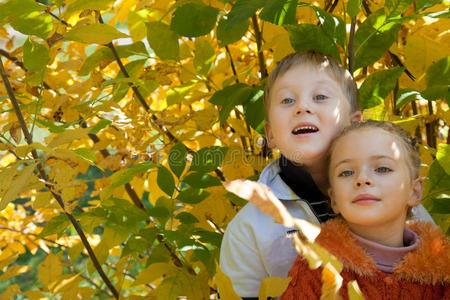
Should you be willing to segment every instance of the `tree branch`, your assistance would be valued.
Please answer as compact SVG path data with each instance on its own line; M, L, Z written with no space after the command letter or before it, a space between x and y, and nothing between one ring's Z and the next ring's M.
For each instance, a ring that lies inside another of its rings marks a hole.
M116 299L118 299L119 295L115 288L101 267L85 235L78 222L73 215L65 211L66 216L68 217L81 239L92 261L94 266L103 280L111 291ZM28 144L32 144L33 140L27 127L21 111L16 98L14 94L5 70L3 66L3 62L0 57L0 70L1 76L9 97L14 108L17 117L21 126L22 131ZM48 177L43 168L41 162L38 162L37 168L38 168L41 179L45 181L47 186L63 210L64 210L64 201L61 196L56 193L52 185L48 184ZM32 151L32 155L35 160L40 161L37 152L34 148Z
M257 19L256 15L252 15L252 25L254 29L257 47L258 60L260 69L260 73L261 79L267 78L268 74L265 62L264 55L261 48L262 48L262 35L259 28Z
M356 16L351 19L351 24L349 40L348 51L348 68L351 75L353 76L353 72L354 72L353 68L354 60L354 48L353 50L354 44L354 39L356 23Z

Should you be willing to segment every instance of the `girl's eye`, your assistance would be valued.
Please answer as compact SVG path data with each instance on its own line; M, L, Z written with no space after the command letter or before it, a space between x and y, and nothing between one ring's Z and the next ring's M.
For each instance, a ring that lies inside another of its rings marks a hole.
M338 175L338 177L348 177L354 174L355 173L351 170L345 170L341 172Z
M385 173L392 172L393 170L387 167L379 167L374 170L378 173Z
M294 100L290 98L286 98L282 100L282 104L291 104L295 101Z
M314 98L314 100L319 101L326 100L327 96L323 95L316 95Z

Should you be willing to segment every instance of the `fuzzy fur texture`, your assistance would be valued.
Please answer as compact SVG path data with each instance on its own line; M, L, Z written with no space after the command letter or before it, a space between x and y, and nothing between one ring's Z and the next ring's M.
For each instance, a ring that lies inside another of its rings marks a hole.
M348 299L347 283L355 279L367 299L446 299L450 299L450 241L437 226L424 222L414 222L406 226L418 234L419 240L418 247L404 256L402 260L395 266L392 274L385 273L377 269L374 261L359 245L356 239L351 235L345 222L341 219L337 218L322 225L322 230L316 241L341 261L344 267L342 272L343 282L340 292L344 299ZM321 277L322 268L310 270L305 259L298 257L288 276L292 278L288 288L282 296L281 300L308 299L320 299L322 282Z

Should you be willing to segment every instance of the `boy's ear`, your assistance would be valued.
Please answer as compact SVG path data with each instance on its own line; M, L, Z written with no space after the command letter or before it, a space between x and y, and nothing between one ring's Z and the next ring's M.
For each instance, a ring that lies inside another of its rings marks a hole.
M424 181L422 177L420 177L413 180L411 196L408 202L408 205L412 207L417 205L420 204L422 198L423 190L423 181Z
M268 146L271 149L276 147L276 145L273 139L273 135L271 131L271 128L269 122L265 122L264 127L266 135Z
M329 188L328 190L328 194L331 202L331 206L333 210L336 214L339 214L339 210L337 204L335 200L334 193L332 189L333 188Z
M350 119L351 123L355 122L359 122L362 121L362 115L361 111L356 111L351 114Z

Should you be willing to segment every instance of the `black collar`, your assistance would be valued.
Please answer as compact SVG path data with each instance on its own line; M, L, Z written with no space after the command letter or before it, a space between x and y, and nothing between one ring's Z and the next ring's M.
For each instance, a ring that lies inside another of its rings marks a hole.
M317 186L312 177L308 172L295 165L282 155L279 161L280 171L279 175L286 184L291 188L294 193L309 204L312 210L322 223L323 222L334 216L329 204L329 200L328 196L324 195Z

